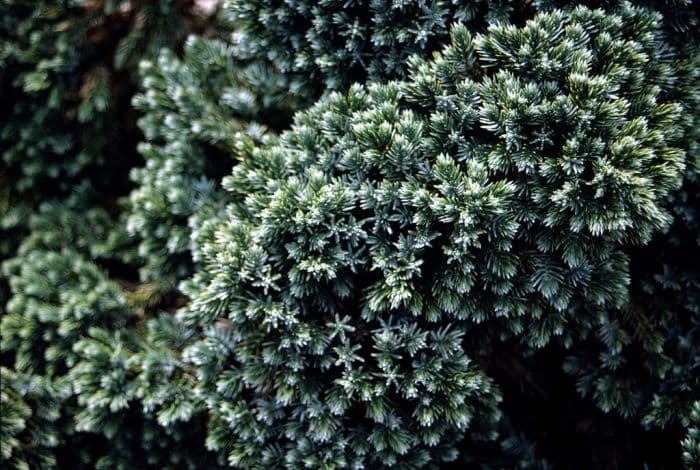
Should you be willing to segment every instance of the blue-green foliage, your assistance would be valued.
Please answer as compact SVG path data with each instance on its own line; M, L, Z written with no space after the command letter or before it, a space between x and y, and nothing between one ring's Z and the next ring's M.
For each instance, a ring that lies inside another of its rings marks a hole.
M51 412L56 425L46 429L52 438L42 459L73 468L202 468L211 466L210 458L204 450L202 403L191 394L192 385L177 352L186 338L186 333L177 327L168 316L149 322L145 336L140 339L137 312L132 307L128 293L107 277L105 271L81 252L81 233L72 233L73 239L50 240L28 237L19 256L3 264L13 295L2 318L2 351L14 358L14 370L33 378L32 386L23 393L38 393L37 384L42 383L59 391L47 392L48 398L59 402L52 409L39 402L29 409L43 414ZM14 395L9 394L14 422L3 426L3 431L21 435L18 443L3 436L3 445L12 448L6 452L12 463L30 451L32 438L38 444L44 442L23 433L26 420L32 417ZM11 386L21 391L14 382L30 380L13 375L7 380ZM51 249L51 245L63 245L72 242L77 248ZM35 222L32 234L42 233Z
M330 0L299 0L280 2L269 2L257 0L228 0L225 7L233 21L241 25L243 35L242 46L253 55L265 58L278 66L290 79L290 90L301 97L318 96L327 89L345 89L354 82L405 77L407 71L406 62L411 55L418 53L424 56L437 49L448 37L450 25L456 21L481 29L486 23L507 20L512 11L522 7L524 2L505 0L482 0L467 2L452 0L434 1L420 0L398 1L376 0L353 0L345 2Z
M5 467L13 470L44 469L55 468L57 462L53 452L60 440L60 434L55 422L60 416L60 404L68 392L55 387L47 377L22 374L0 366L0 405L2 412L0 419L0 463Z
M200 220L219 209L223 193L218 189L221 177L230 171L236 160L232 157L238 142L246 135L260 140L267 131L265 124L283 124L293 105L288 96L284 80L269 66L237 57L233 47L223 41L190 37L185 46L183 58L179 59L170 51L164 49L156 60L142 62L143 92L134 98L135 107L145 113L139 122L147 141L140 144L139 150L146 162L145 167L132 170L132 178L137 186L130 196L128 231L140 238L139 254L146 260L141 277L147 280L182 279L191 273L192 267L189 239L188 219L193 216Z
M13 355L17 371L53 376L73 363L72 345L92 325L123 325L130 314L120 289L94 261L109 262L119 261L134 262L133 249L119 225L104 209L90 205L91 197L87 188L83 187L62 203L46 201L24 222L29 232L17 250L15 257L2 264L3 274L7 279L13 295L7 303L1 322L3 333L0 348Z
M89 203L114 208L116 199L128 190L127 170L138 161L133 142L138 138L129 102L137 78L136 67L141 58L151 56L165 46L173 48L185 38L185 21L192 16L188 1L164 0L156 2L148 0L7 0L0 7L0 100L4 103L3 118L0 124L0 257L12 257L27 229L26 221L38 205L70 197L76 186L90 185L100 189L102 198L92 198ZM0 284L0 297L4 304L5 288Z
M183 341L176 327L168 317L149 323L145 343L127 330L111 331L99 328L92 328L87 336L75 344L74 349L80 360L68 375L73 387L79 411L74 417L75 429L80 432L104 436L110 444L108 451L99 457L95 464L96 468L153 468L190 469L215 468L215 462L204 448L202 428L201 402L191 395L192 385L183 373L183 368L170 341Z
M698 189L700 177L700 57L698 19L690 0L621 2L617 0L439 1L229 0L216 20L186 0L7 0L0 8L0 97L9 102L0 129L0 256L1 466L11 468L418 468L422 467L539 468L578 466L699 466L700 308ZM658 438L658 447L648 451L639 443Z
M700 402L696 401L690 414L687 425L687 433L682 442L683 454L682 453L683 463L689 468L693 468L700 465Z
M112 143L118 138L121 123L114 119L121 110L118 102L126 84L114 82L110 67L132 69L141 56L172 42L173 37L182 36L184 31L176 0L156 2L24 0L9 0L0 6L0 32L0 84L3 96L8 100L7 117L0 128L0 142L9 172L4 178L11 178L13 191L22 194L41 191L42 196L52 195L50 191L66 191L89 166L106 164L110 168L119 168L118 163L106 161L119 155ZM126 30L127 34L116 33L116 38L110 37L108 18L112 21L134 22L134 28Z
M138 61L166 46L175 48L185 35L184 22L191 7L181 1L102 1L10 0L0 5L0 99L6 107L0 127L0 187L1 257L4 263L0 280L2 365L15 369L2 368L2 465L14 468L143 468L147 461L158 467L182 468L189 451L171 452L181 434L196 447L195 459L204 458L197 440L198 428L193 422L186 432L165 429L143 411L140 401L128 410L115 410L105 427L123 424L120 434L109 442L100 426L76 431L76 419L85 400L68 377L83 357L83 351L74 348L93 327L117 336L134 328L138 310L131 308L132 296L121 289L132 286L134 280L116 279L136 269L130 266L136 261L134 246L123 228L116 199L128 187L126 171L135 163L133 113L128 107ZM101 376L111 366L102 362Z
M666 39L671 41L682 47L693 43L697 43L699 21L693 0L635 0L633 4L652 9L660 13L663 19L663 26L667 33ZM584 5L594 8L614 9L627 0L534 0L533 2L536 8L541 11L551 10L555 8L568 8L578 5Z
M665 204L675 219L664 234L658 234L649 245L631 251L630 296L622 310L598 311L594 323L573 324L569 327L590 336L597 331L598 340L587 349L572 350L564 368L577 379L577 387L583 396L590 397L604 410L641 418L645 426L670 427L687 417L700 389L700 379L695 371L700 363L700 280L695 260L700 256L700 219L698 214L700 170L700 148L698 144L700 116L700 36L697 29L697 14L690 8L690 2L657 2L654 6L664 13L662 25L666 33L664 39L674 52L675 83L666 92L681 104L682 110L678 124L685 134L678 144L687 153L682 187L670 194Z
M64 186L89 164L99 161L101 148L104 142L86 142L96 137L96 132L104 131L104 115L111 102L107 71L98 65L85 77L76 72L84 59L95 51L86 40L91 14L84 15L78 2L39 1L8 1L2 5L2 41L0 48L3 95L11 99L12 105L8 107L9 118L3 122L1 133L4 162L16 171L12 178L19 178L13 186L16 191L25 192L46 183L47 178L53 179ZM96 120L94 126L86 126L77 133L70 126L71 119L82 123L88 119Z
M93 325L116 326L125 324L126 306L118 286L107 279L97 266L74 250L65 249L61 251L34 250L23 256L7 262L3 267L15 294L7 304L7 314L2 317L3 338L0 344L3 351L12 351L15 356L15 368L19 371L46 375L53 378L75 364L73 344Z
M234 1L228 3L218 24L220 33L234 31L226 41L190 37L181 60L166 50L154 61L146 61L141 67L143 92L134 99L134 106L145 114L139 122L147 140L139 149L146 162L145 166L134 170L131 177L138 187L131 193L129 232L141 238L140 253L145 262L141 278L149 280L167 278L179 280L192 273L192 251L189 242L188 218L195 213L194 226L204 219L199 212L212 212L212 201L222 202L225 197L218 189L220 179L234 164L242 132L257 140L271 129L287 127L292 113L329 88L345 89L355 80L404 76L406 59L414 52L435 50L447 34L449 24L456 20L473 21L481 26L487 20L505 19L512 10L508 2L480 2L462 5L422 1L404 4L380 2L355 2L342 6L334 2L273 4L256 2Z
M463 25L452 28L452 44L430 61L412 58L408 81L352 87L347 94L334 94L299 115L277 144L249 148L224 184L231 200L224 216L195 233L204 267L186 287L193 301L180 315L185 324L202 328L205 337L188 350L187 357L199 370L198 388L213 415L208 444L222 452L234 466L277 465L347 466L420 465L457 458L459 440L490 438L498 416L498 389L463 349L475 343L473 354L480 354L479 341L467 335L485 325L487 342L517 337L527 347L540 349L556 337L571 345L583 333L566 326L575 317L608 308L621 308L628 299L629 267L624 248L645 243L671 222L664 198L681 184L685 158L682 148L681 106L673 100L673 56L660 49L660 16L626 5L615 14L585 8L539 15L522 28L499 24L473 38Z

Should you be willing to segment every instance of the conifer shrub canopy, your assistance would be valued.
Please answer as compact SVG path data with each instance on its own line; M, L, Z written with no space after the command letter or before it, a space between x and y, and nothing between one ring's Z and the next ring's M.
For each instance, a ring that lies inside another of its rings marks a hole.
M472 37L464 25L453 26L450 44L430 61L412 57L407 81L353 86L347 94L336 93L296 116L292 129L271 145L251 145L224 184L231 200L224 215L194 231L204 269L182 287L193 299L180 316L185 324L203 328L205 336L185 353L199 371L198 389L212 414L208 443L236 466L343 466L421 465L456 459L460 439L489 439L499 418L499 390L478 365L479 348L465 348L478 325L488 324L492 337L517 336L527 347L543 347L554 334L574 342L578 332L566 329L567 318L621 305L627 300L628 259L622 248L644 243L670 223L664 197L680 184L685 155L676 145L683 136L679 104L672 100L674 81L673 56L661 48L660 15L625 4L614 14L582 7L538 15L522 27L500 24Z
M697 41L698 16L692 0L637 0L633 4L655 10L661 14L663 18L664 28L668 34L667 39L681 46L688 45L688 40L692 43ZM565 8L577 5L584 5L595 8L611 9L623 4L626 0L534 0L533 4L538 11L544 11L559 8Z
M144 328L138 326L138 309L144 309L141 290L129 292L111 278L104 265L116 269L134 261L121 230L115 229L116 222L101 208L81 205L90 198L79 192L62 204L45 202L28 222L30 233L19 247L17 256L2 264L13 294L0 321L2 335L0 350L14 370L1 368L3 390L2 463L18 468L214 468L212 456L204 449L202 401L193 397L191 382L179 354L188 335L173 322L172 316L149 320Z
M182 0L147 1L25 0L8 0L0 6L0 90L10 101L7 106L7 118L0 126L0 144L3 160L11 171L2 177L12 178L12 192L46 197L68 192L73 184L86 176L86 171L98 167L119 168L126 156L122 146L120 155L110 144L129 131L123 122L123 97L129 94L130 69L134 70L140 58L176 42L185 35Z
M15 293L8 305L8 313L2 317L2 352L14 355L14 370L1 369L3 410L2 461L18 468L159 468L215 468L215 461L204 447L203 403L192 395L193 386L179 355L186 335L169 316L149 321L143 339L135 334L138 329L128 322L135 317L126 297L115 283L107 279L99 267L74 250L50 251L36 249L5 264Z
M74 350L80 359L67 375L73 387L76 415L71 417L79 437L106 447L93 456L94 466L105 470L114 468L185 469L217 468L216 463L204 446L201 402L193 398L176 349L165 349L168 336L179 335L171 317L149 321L146 335L142 338L135 336L133 330L93 328L75 343Z
M76 363L72 345L93 325L102 325L106 327L123 324L128 315L125 302L117 285L109 280L98 267L75 251L67 249L62 251L50 251L36 250L7 262L4 267L12 288L17 294L8 302L7 313L1 320L3 335L0 346L3 351L13 351L15 355L15 366L17 370L46 375L52 377L62 374Z
M353 0L347 1L325 0L262 1L258 0L229 0L225 6L232 21L242 26L244 38L240 44L252 55L266 58L277 65L291 80L291 91L303 97L317 95L311 84L320 83L322 89L345 89L355 81L403 78L406 73L406 61L412 54L433 52L447 39L450 25L456 21L468 23L474 27L483 27L487 22L506 21L517 3L506 0L481 0L469 2L412 0L406 1L374 0Z
M584 348L576 347L568 351L564 363L564 370L576 379L576 387L583 397L593 399L600 409L640 421L647 429L656 426L666 429L687 419L700 390L700 376L696 372L700 359L700 278L695 260L700 256L700 234L698 223L698 196L699 156L692 135L696 130L689 127L690 135L685 135L684 144L689 150L682 188L673 192L667 203L674 216L674 222L665 233L657 235L650 244L630 250L630 264L631 278L629 299L621 309L596 309L594 315L579 315L567 327L592 340ZM693 107L686 107L684 117L693 116ZM698 82L690 82L697 90Z
M189 36L181 58L166 48L154 59L141 62L142 92L134 97L133 104L144 115L138 120L146 140L137 147L145 161L145 166L131 170L131 179L137 185L129 195L130 202L127 218L127 231L139 239L139 253L146 263L141 271L142 279L151 281L180 280L192 274L189 217L204 219L220 206L224 196L219 189L220 179L230 171L236 160L231 157L241 133L260 140L271 126L286 125L295 103L288 95L287 81L268 64L238 56L234 46L221 40Z
M689 468L700 465L700 401L696 401L694 404L687 423L687 433L682 443L683 452L682 456L684 464Z
M700 190L700 148L698 144L700 133L700 34L697 14L690 1L665 1L661 2L635 2L652 7L662 14L663 43L659 43L659 48L673 48L674 85L666 90L667 96L683 105L677 125L683 128L684 137L677 143L686 153L686 163L681 188L670 193L665 204L673 216L673 222L667 230L656 235L649 244L628 250L630 265L629 299L621 309L596 309L594 315L579 315L567 327L590 339L585 348L577 347L567 352L563 368L576 379L576 387L583 397L591 399L603 410L641 421L647 430L655 426L666 429L687 419L700 390L700 377L696 372L700 359L700 278L695 260L700 256L700 220L698 213ZM564 4L568 2L539 1L536 8L551 8L553 4ZM589 4L616 5L615 1L589 2Z
M147 60L142 68L142 91L133 103L144 115L139 123L147 138L139 148L146 165L133 171L132 179L138 187L132 192L129 213L129 232L140 239L140 253L146 263L141 271L143 280L180 280L190 275L193 269L188 223L198 225L198 220L189 220L193 214L210 211L213 201L226 202L221 193L214 190L233 163L230 155L237 143L236 130L241 129L253 136L259 136L263 130L287 128L291 111L309 104L309 98L334 90L345 91L352 82L406 77L408 57L415 52L426 56L446 41L449 27L455 20L462 21L472 32L483 30L487 24L511 19L519 24L537 11L574 7L583 2L563 0L458 2L454 1L425 2L421 0L406 2L360 1L342 2L254 2L247 0L231 0L223 10L215 30L217 39L190 38L180 59L170 51L164 51L157 60ZM663 12L664 40L683 50L693 43L693 31L697 29L697 18L689 2L641 2ZM677 101L687 103L693 100L691 93L683 96L684 85L698 79L683 76L683 69L698 69L684 58L674 66L679 76L675 93ZM582 3L614 9L624 3L617 0L595 0ZM686 129L696 128L691 110L686 108L683 113Z
M0 5L0 92L5 112L0 122L0 251L1 379L0 468L214 468L203 445L201 402L191 398L177 347L163 339L167 321L158 322L158 327L141 328L131 298L149 289L136 287L129 272L136 272L133 245L120 225L118 199L128 187L127 169L136 163L134 113L128 105L134 87L139 59L154 55L161 47L176 48L185 36L185 23L192 21L190 0L95 0L7 0Z
M188 277L194 269L188 224L198 225L225 197L218 189L222 177L230 172L241 132L255 138L289 126L292 113L310 104L313 98L331 89L346 90L353 81L377 78L404 77L407 59L413 53L435 51L447 38L449 24L458 19L478 28L495 19L505 20L512 9L510 2L479 1L459 5L455 2L419 2L399 3L356 1L346 3L330 2L230 2L221 14L214 31L215 38L190 36L180 57L168 49L141 64L141 91L133 100L134 107L144 114L138 122L146 138L138 147L146 165L132 170L131 176L136 188L131 192L128 219L128 232L140 239L139 252L145 263L141 271L142 280L171 283Z
M0 128L0 257L11 258L27 231L27 216L41 204L51 200L69 198L77 186L87 184L100 188L103 206L113 206L117 198L129 190L128 169L139 162L134 143L140 138L134 122L135 114L129 104L137 79L137 65L142 58L154 55L163 47L176 48L186 35L186 25L194 25L191 0L5 0L0 5L0 94L4 105ZM0 300L5 301L5 291L0 283Z
M56 462L53 450L61 439L55 422L60 415L59 405L66 394L66 390L54 387L46 377L23 374L4 367L0 367L0 405L2 412L0 419L0 461L10 469L15 470L32 468L39 469L55 468Z

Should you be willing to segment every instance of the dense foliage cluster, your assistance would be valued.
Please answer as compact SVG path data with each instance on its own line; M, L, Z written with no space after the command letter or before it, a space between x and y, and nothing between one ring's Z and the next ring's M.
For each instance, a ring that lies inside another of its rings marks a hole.
M9 387L8 400L35 400L28 415L20 401L16 406L17 413L8 413L8 419L32 422L39 418L55 424L34 431L35 424L17 423L17 429L35 434L50 433L37 442L47 443L27 457L23 457L24 447L16 454L8 452L9 463L20 467L23 460L41 458L49 469L56 464L90 468L131 468L145 461L160 469L170 463L173 468L182 468L185 462L206 459L196 446L196 453L180 455L167 448L192 438L186 432L169 425L185 416L189 420L194 410L173 409L178 394L166 388L175 386L181 395L186 388L181 386L176 347L163 349L167 338L178 339L177 331L161 322L149 328L147 347L133 337L132 327L136 314L133 301L119 284L107 278L105 270L97 263L121 247L116 239L111 239L112 245L105 246L113 221L97 207L79 216L61 206L44 206L30 221L31 232L20 247L18 256L6 262L3 267L13 293L0 323L2 330L1 351L11 357L14 371L4 371L3 387ZM156 424L162 414L169 417L167 427ZM143 400L144 390L148 390L149 401ZM156 395L150 396L160 385L162 390ZM153 386L154 377L163 378ZM190 468L201 468L197 463Z
M102 205L111 205L128 190L126 174L138 161L133 147L138 138L133 125L133 111L129 104L137 76L136 69L140 59L155 53L165 46L176 47L183 39L192 15L188 0L139 1L111 0L8 0L0 5L0 94L5 105L0 130L1 167L0 226L1 234L0 255L10 256L27 230L25 222L39 204L70 195L76 186L92 185L103 191Z
M237 54L233 46L222 41L191 36L186 43L182 60L166 49L153 61L145 61L140 65L144 91L134 98L134 106L145 113L139 122L147 141L140 144L139 150L146 163L144 167L133 169L132 178L138 187L130 194L131 207L128 219L128 230L140 238L140 253L146 260L142 278L151 280L182 279L191 273L188 219L195 214L199 217L221 202L220 179L230 171L235 161L232 157L241 133L256 139L262 138L270 126L284 125L294 106L286 91L285 81L273 69L258 61L247 60Z
M0 95L7 104L0 126L0 407L0 465L4 468L333 468L696 468L700 463L700 175L700 28L692 0L478 0L347 0L158 0L9 0L0 5Z
M247 50L278 65L281 71L290 77L291 91L302 96L316 95L325 88L332 89L345 88L353 82L404 77L407 71L407 59L415 53L425 54L439 49L439 45L447 39L451 23L458 22L469 24L474 28L482 28L489 22L505 21L522 2L507 0L480 0L472 2L418 0L414 1L360 0L341 2L330 0L315 1L269 2L257 0L236 0L227 2L227 10L232 19L242 24L243 42ZM310 89L309 85L317 83L323 88Z
M700 465L700 402L695 402L689 419L687 435L682 443L684 452L683 453L683 462L689 467Z
M2 461L14 470L35 468L40 469L54 468L57 463L53 450L61 438L55 423L60 415L59 404L67 393L54 387L45 377L24 375L1 366L0 371L0 405L2 409L0 435Z
M103 165L111 169L131 162L118 158L112 143L124 135L123 124L114 118L123 111L123 95L129 93L129 76L142 54L158 50L185 33L179 1L147 2L103 1L9 0L0 7L2 38L0 45L0 77L3 94L11 104L6 111L10 113L0 132L3 149L3 159L8 166L8 174L3 177L13 182L9 189L45 198L49 190L68 189L89 166ZM94 179L99 172L91 172L90 177Z
M312 461L315 466L356 466L455 459L453 433L463 434L466 424L497 419L489 380L462 364L462 336L476 324L492 324L494 341L515 335L534 348L545 346L554 334L571 343L580 331L565 329L571 315L582 325L584 309L618 308L626 301L627 259L621 248L646 242L670 220L661 202L680 183L684 153L675 146L680 107L665 97L674 80L669 60L658 54L658 18L629 7L616 16L584 9L538 16L523 28L495 26L473 40L465 27L453 28L451 45L429 62L413 59L407 82L352 88L347 95L335 94L298 117L277 146L256 148L239 163L224 183L233 201L202 247L205 267L184 320L206 327L221 316L228 322L190 350L191 360L200 367L200 387L233 434L215 445L229 449L229 461L246 467L261 461L273 463ZM220 356L224 345L230 358Z

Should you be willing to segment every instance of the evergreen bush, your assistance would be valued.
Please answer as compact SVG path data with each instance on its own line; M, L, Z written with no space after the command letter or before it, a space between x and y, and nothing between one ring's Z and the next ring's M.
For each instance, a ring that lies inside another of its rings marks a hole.
M2 462L13 470L36 468L41 469L55 468L57 463L53 451L61 439L55 423L60 415L59 404L67 393L54 387L49 380L40 376L30 376L0 366L0 405L2 409L0 432L0 439Z
M134 113L129 104L137 78L136 69L140 59L156 53L163 47L177 48L187 32L189 23L195 23L189 0L137 1L113 0L8 0L0 5L0 96L6 104L0 126L0 151L3 155L0 170L0 228L1 232L0 253L3 257L11 257L28 230L25 222L40 204L70 197L76 187L91 186L99 189L104 198L97 203L113 212L116 199L129 191L127 173L138 161L134 146L138 138L134 123Z
M137 185L130 195L130 209L128 217L128 231L140 239L139 253L146 260L141 277L148 280L183 279L192 273L188 219L195 214L201 218L201 212L214 212L221 203L222 192L218 189L221 179L236 162L232 155L242 134L260 140L270 127L284 125L294 106L286 95L287 87L274 70L258 61L251 62L237 56L233 46L223 41L192 36L187 40L182 59L164 49L155 61L143 61L141 68L143 91L134 98L134 106L144 114L139 123L147 140L139 145L139 150L146 163L145 167L132 169L132 179Z
M13 182L12 188L19 193L31 192L46 197L48 190L67 190L89 166L106 165L110 170L130 161L120 161L112 143L125 131L115 116L123 112L123 96L129 93L130 72L143 56L173 42L170 36L182 36L186 32L178 11L180 1L147 2L60 0L8 0L1 8L0 77L3 95L12 100L7 110L9 115L0 132L4 160L10 171L6 177ZM91 177L96 178L100 172L92 172Z
M226 453L230 464L246 468L255 465L328 467L398 465L418 466L457 458L460 438L489 438L489 424L498 421L498 388L475 363L490 345L516 337L526 350L545 347L554 338L569 347L594 331L600 313L623 308L628 300L629 257L625 249L646 243L671 222L666 197L680 186L684 168L682 106L674 100L674 56L663 50L660 15L625 4L615 14L582 8L539 15L522 27L495 25L473 38L463 24L453 27L451 45L429 61L411 58L407 81L352 87L347 94L334 94L295 117L294 125L275 145L251 147L223 184L232 201L219 221L204 226L200 251L203 268L186 288L193 301L180 315L185 324L202 328L205 338L188 349L187 358L198 367L198 387L215 418L211 424L209 445ZM613 397L602 397L603 410L623 406ZM604 329L601 340L611 342Z
M5 468L485 468L694 468L700 465L700 307L698 189L700 174L700 46L697 14L691 0L533 0L279 1L227 0L9 0L0 5L0 95L7 103L0 125L0 407L0 467Z
M690 417L687 435L682 443L683 449L683 461L690 469L694 466L700 465L700 402L695 402Z
M325 89L344 89L354 82L400 78L407 74L407 58L416 53L425 55L437 49L447 40L451 23L460 22L478 29L490 22L506 21L513 12L524 7L525 2L506 0L479 0L472 2L418 0L414 1L360 0L341 2L332 0L312 1L267 2L258 0L230 0L225 5L231 20L241 25L242 43L251 54L264 58L278 65L281 71L290 77L290 91L303 97L316 96Z
M139 146L146 165L133 171L132 178L138 187L131 193L129 231L141 239L140 252L145 261L142 279L183 279L192 273L192 248L188 243L191 231L188 219L201 210L212 211L211 201L221 201L225 194L212 192L235 163L236 147L242 132L257 141L267 132L287 128L292 112L302 108L328 89L347 89L353 81L405 76L406 60L412 53L434 51L447 36L449 24L460 19L482 26L487 21L505 20L513 10L509 2L482 1L461 5L456 2L415 2L399 3L358 1L345 4L334 2L253 2L236 0L226 3L218 23L219 39L190 37L181 60L166 50L154 61L146 61L141 67L143 91L134 98L134 106L145 114L139 122L147 141Z
M178 351L184 333L167 317L149 322L144 339L136 335L140 329L135 299L118 284L107 278L105 270L85 256L88 249L97 260L101 259L98 243L84 244L85 218L72 225L76 231L42 231L43 217L37 216L32 222L32 232L20 249L20 254L3 265L13 293L0 323L3 333L0 350L13 359L12 366L16 372L4 370L3 399L8 401L8 425L3 424L3 433L19 434L17 438L3 437L3 458L19 468L31 459L28 469L40 464L48 468L58 465L73 468L201 468L211 466L211 458L205 450L200 401L192 396ZM75 214L62 215L59 207L48 213L72 222ZM34 430L36 419L43 419L49 426L40 430ZM85 216L94 224L100 215L88 212ZM35 451L32 442L42 443Z

